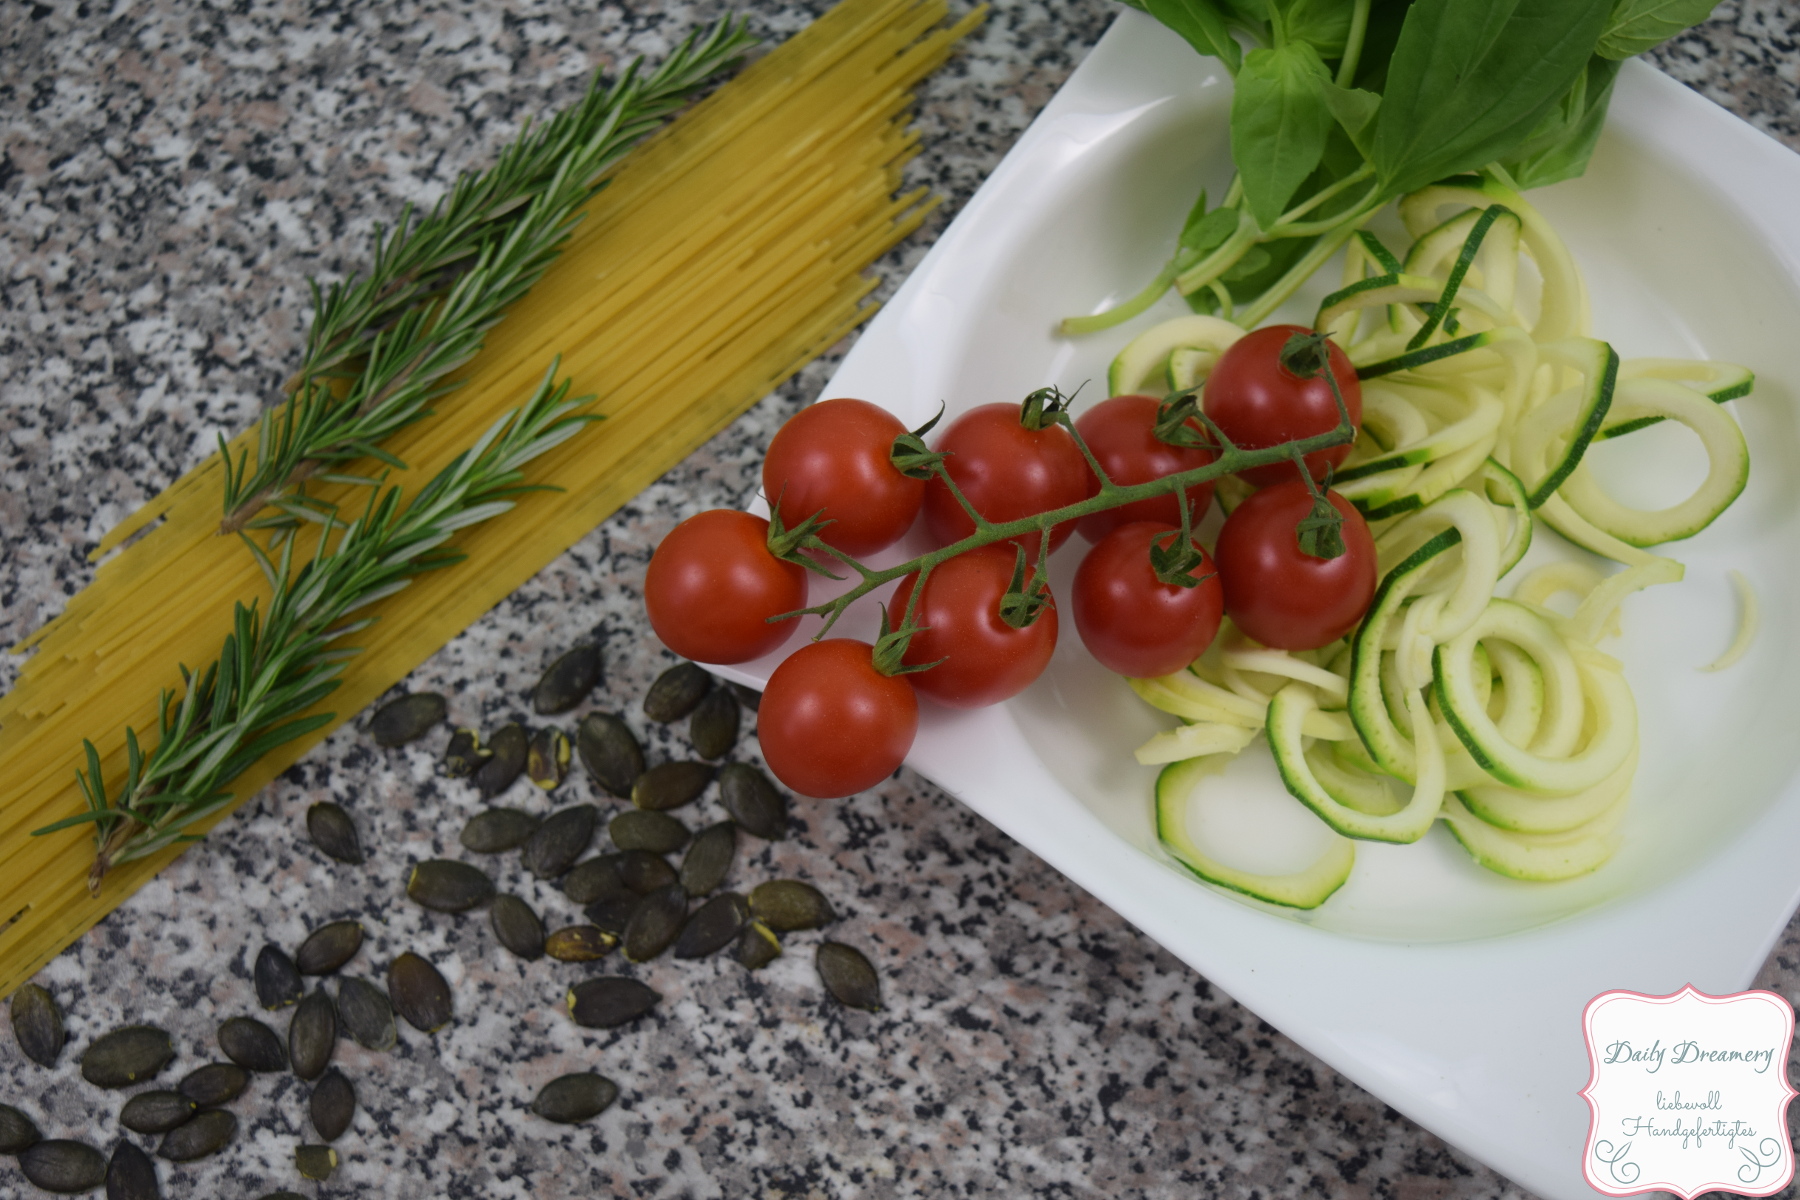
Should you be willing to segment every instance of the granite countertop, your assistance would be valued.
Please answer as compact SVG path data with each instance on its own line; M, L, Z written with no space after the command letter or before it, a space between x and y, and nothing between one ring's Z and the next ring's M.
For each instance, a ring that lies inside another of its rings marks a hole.
M832 935L864 949L880 969L887 1008L877 1016L835 1008L817 986L808 942L753 976L725 957L628 968L666 996L652 1018L612 1031L580 1030L558 1010L565 985L592 972L574 964L517 961L494 944L485 916L429 914L401 897L408 863L448 853L476 797L437 770L441 739L386 752L346 726L39 974L68 1012L72 1048L48 1074L0 1037L0 1099L26 1107L46 1133L112 1146L121 1097L81 1082L74 1053L100 1031L138 1020L168 1028L179 1050L169 1080L214 1057L214 1027L257 1008L249 968L266 940L291 949L318 923L356 916L370 935L349 973L373 976L407 948L436 961L455 989L456 1022L433 1038L404 1029L393 1053L337 1047L361 1106L328 1186L299 1179L292 1149L310 1140L305 1086L289 1075L259 1077L233 1106L243 1124L217 1157L159 1168L166 1196L255 1196L286 1186L310 1195L419 1197L1000 1195L1501 1197L1524 1193L1335 1074L982 820L910 772L845 803L797 805L795 835L780 844L743 840L736 881L795 875L817 883L841 913ZM462 0L38 3L0 6L0 638L9 645L53 615L90 576L84 554L105 530L252 420L295 361L307 319L306 275L338 276L361 262L372 224L440 194L460 170L485 164L525 117L573 98L592 67L663 50L724 7L709 0L571 6ZM589 706L626 712L656 757L686 755L681 734L643 721L637 701L672 657L652 640L633 596L653 544L684 515L744 499L775 427L819 390L840 356L834 352L771 395L422 666L405 686L444 692L458 724L530 720L527 692L548 659L584 637L603 642L606 677ZM1107 26L1116 9L1104 0L1007 0L920 96L925 153L908 174L947 198L927 227L879 265L890 292ZM1800 16L1776 0L1725 0L1712 22L1652 56L1668 72L1800 149ZM522 1108L550 1077L593 1068L618 1081L621 1098L602 1118L565 1129ZM353 813L371 855L359 868L329 861L303 835L306 807L330 798ZM488 865L556 925L575 918L574 907L507 857ZM1790 997L1800 991L1800 924L1790 927L1758 981ZM750 5L756 30L775 39L801 28L819 4ZM29 1192L12 1164L0 1163L0 1196ZM521 780L511 802L548 808ZM577 779L558 798L590 798ZM0 690L18 669L0 660Z

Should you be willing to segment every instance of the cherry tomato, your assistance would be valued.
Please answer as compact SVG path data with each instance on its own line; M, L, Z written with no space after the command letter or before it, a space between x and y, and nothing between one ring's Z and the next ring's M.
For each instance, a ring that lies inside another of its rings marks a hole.
M944 466L970 503L988 520L1003 523L1078 502L1088 497L1091 475L1077 445L1066 429L1054 424L1032 432L1020 424L1018 404L995 403L976 407L956 418L932 447L948 456ZM972 534L974 524L938 476L926 482L923 506L927 532L936 546L948 545ZM1050 549L1059 547L1074 530L1075 522L1067 521L1053 527ZM1038 538L1019 538L1035 558Z
M818 532L822 540L848 554L862 557L886 548L904 536L918 514L925 481L904 476L888 459L893 440L907 431L900 420L871 402L840 397L812 405L788 420L773 439L762 469L763 491L772 506L778 503L782 520L790 529L821 510L831 523Z
M1333 559L1319 559L1300 550L1295 525L1312 511L1313 499L1304 482L1296 478L1253 493L1229 515L1218 539L1215 553L1224 592L1225 609L1240 630L1263 645L1288 650L1318 649L1352 632L1366 611L1376 590L1376 553L1372 537L1362 516L1341 496L1328 492L1329 501L1344 518L1340 531L1346 552Z
M1075 426L1103 470L1118 485L1142 483L1207 465L1216 457L1209 449L1178 447L1157 439L1154 432L1160 401L1147 395L1123 395L1109 398L1080 416ZM1113 528L1145 520L1179 527L1180 515L1176 495L1170 494L1087 515L1079 520L1079 533L1091 542L1100 542ZM1207 482L1186 488L1193 523L1198 524L1211 502L1214 484ZM1097 480L1090 484L1090 494L1098 490Z
M1202 549L1202 562L1191 572L1202 581L1190 589L1158 580L1150 561L1151 545L1172 546L1180 535L1179 527L1138 521L1113 530L1090 550L1077 570L1072 593L1073 616L1084 645L1102 665L1122 675L1141 678L1159 676L1184 668L1207 649L1218 631L1224 606L1220 580Z
M908 666L937 662L931 669L907 675L914 689L951 708L974 708L997 703L1018 694L1041 674L1054 652L1059 624L1054 607L1045 607L1030 625L1016 630L1001 618L998 606L1009 585L1016 562L1015 546L1008 543L980 547L939 564L929 575L912 619L927 629L911 638L904 661ZM889 605L890 618L898 625L910 601L919 574L915 572L903 578Z
M679 524L655 550L645 578L644 597L651 624L658 637L674 652L697 662L721 664L752 660L781 647L797 626L797 618L770 624L766 618L805 607L807 586L805 568L776 558L767 549L768 520L744 512L720 509L703 512Z
M917 700L906 676L883 676L872 666L872 645L855 639L829 639L804 645L781 663L770 677L758 709L757 734L766 764L782 783L805 795L826 799L842 798L881 783L899 767L914 740L918 722Z
M1282 364L1280 354L1292 335L1312 332L1301 325L1276 325L1252 331L1231 345L1213 368L1204 386L1203 412L1240 448L1255 449L1332 431L1339 422L1337 405L1324 374L1305 380ZM1353 425L1360 430L1362 410L1360 385L1350 360L1334 342L1327 349L1331 373L1337 382ZM1262 487L1299 478L1292 462L1276 462L1237 473L1252 486ZM1352 447L1347 443L1306 455L1307 468L1315 479L1323 479L1328 465L1334 469L1346 459Z

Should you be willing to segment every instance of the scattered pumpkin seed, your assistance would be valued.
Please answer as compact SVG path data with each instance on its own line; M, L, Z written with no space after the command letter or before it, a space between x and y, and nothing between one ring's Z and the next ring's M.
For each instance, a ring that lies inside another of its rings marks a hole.
M518 848L535 832L541 823L540 818L516 808L502 807L490 807L479 812L466 823L460 835L461 844L466 848L477 853L498 853Z
M491 878L477 867L456 860L434 859L419 863L414 866L407 885L407 896L423 907L436 911L454 913L463 911L491 902L496 889Z
M782 840L788 830L788 809L786 797L762 771L747 763L730 763L721 768L719 774L721 804L738 824L753 835L766 840Z
M730 682L728 686L742 706L749 709L753 713L758 711L762 696L762 692L736 682Z
M300 1002L291 1018L288 1035L288 1055L294 1074L301 1079L309 1081L318 1077L325 1069L334 1053L337 1036L336 1006L322 987L312 991Z
M545 932L541 919L527 902L515 895L504 894L497 897L490 910L490 920L495 937L504 948L516 956L529 961L541 958L545 951Z
M586 906L584 915L590 923L618 939L622 939L633 915L642 901L636 894L628 892L621 896L607 898Z
M160 1200L161 1192L153 1163L147 1154L128 1140L121 1140L115 1148L108 1164L104 1182L107 1200Z
M610 1080L595 1073L576 1073L562 1076L547 1083L539 1092L531 1105L531 1111L544 1119L563 1124L575 1124L591 1119L607 1109L618 1097L618 1087Z
M566 734L556 727L547 727L537 731L532 737L528 752L526 774L541 790L550 791L561 785L567 774L571 755L571 746Z
M175 1055L170 1035L162 1030L148 1026L128 1026L110 1032L97 1039L84 1051L81 1061L82 1076L89 1082L102 1088L119 1088L154 1077Z
M217 1040L220 1048L231 1061L248 1070L259 1072L275 1072L287 1068L286 1051L279 1036L266 1024L252 1017L239 1016L228 1019L218 1027Z
M533 706L536 713L546 715L561 713L573 708L588 696L599 682L602 674L602 663L600 647L590 644L576 646L556 659L544 672L533 691Z
M529 751L529 738L524 728L516 723L509 723L496 730L488 744L489 755L469 777L484 797L490 798L503 792L512 786L525 767Z
M521 863L540 879L553 879L567 872L587 850L592 842L598 819L598 808L585 804L567 807L552 813L525 844L521 851Z
M607 857L614 859L619 878L628 889L639 896L645 895L678 881L677 873L664 858L649 851L624 851Z
M873 966L861 952L845 944L827 941L820 944L815 953L815 964L821 979L832 996L843 1006L874 1012L881 1010L879 978Z
M100 1151L81 1142L63 1139L37 1141L19 1155L19 1165L26 1178L35 1186L45 1191L64 1194L85 1192L101 1186L106 1176L107 1161Z
M340 982L336 999L337 1017L343 1032L359 1045L369 1050L386 1051L396 1046L398 1038L392 1006L385 992L368 980L360 978L345 978Z
M818 928L836 919L834 911L822 893L812 886L796 880L774 880L757 885L749 894L751 912L774 931L785 932Z
M740 935L735 953L738 963L752 970L760 969L782 954L782 948L778 937L761 922L753 919L746 924Z
M22 1111L10 1105L0 1104L0 1154L17 1155L41 1139L41 1134L33 1121Z
M644 896L628 923L622 941L623 951L628 961L635 963L646 962L658 956L676 940L686 922L688 897L684 888L675 883Z
M651 685L643 701L643 712L652 720L665 723L678 720L689 715L712 687L713 677L696 663L683 662L663 672Z
M54 1067L66 1040L66 1030L63 1015L53 996L46 988L34 983L26 983L15 992L10 1003L11 1024L18 1044L25 1055L40 1066Z
M183 1078L177 1086L178 1092L203 1109L219 1107L238 1097L249 1083L249 1074L244 1068L234 1063L211 1063L198 1068Z
M302 1145L295 1148L296 1168L303 1177L320 1181L328 1181L338 1164L338 1156L335 1150L328 1146L318 1145Z
M392 748L408 743L424 735L444 719L447 713L447 704L443 696L435 693L415 693L401 696L379 707L370 719L367 731L378 745Z
M572 1018L581 1026L595 1028L609 1028L624 1024L649 1012L660 1000L660 994L639 980L625 977L601 977L581 982L570 988L566 1000Z
M352 865L364 863L365 859L352 818L341 806L331 802L319 802L310 806L307 812L306 821L309 838L319 850L334 860Z
M730 689L716 686L703 698L690 717L689 738L696 752L704 759L716 759L724 756L734 747L738 739L740 720L739 704Z
M295 956L295 964L302 975L322 975L334 973L357 954L364 939L364 928L357 920L343 920L329 923L312 932L299 947Z
M715 897L704 904L689 918L674 946L676 958L691 959L709 956L737 939L750 917L748 900L738 893L728 892Z
M356 1106L355 1093L350 1081L338 1070L334 1068L322 1076L312 1091L309 1103L310 1115L313 1126L324 1141L334 1141L348 1129L352 1121Z
M142 1134L159 1134L168 1132L184 1124L198 1112L199 1106L193 1099L177 1091L157 1090L135 1094L120 1108L119 1121L126 1129Z
M641 850L659 854L667 854L679 849L688 841L689 831L681 821L663 812L638 809L622 811L608 823L608 833L615 846L621 851Z
M618 937L591 924L565 927L550 934L544 944L545 952L553 959L566 962L587 962L602 959L618 942Z
M576 748L582 762L593 781L612 795L622 798L631 795L632 785L645 768L643 751L635 736L619 717L606 713L595 712L585 715L577 727Z
M482 746L479 732L471 728L458 728L453 734L444 752L443 763L446 774L453 778L467 778L492 756L492 751Z
M566 896L576 904L589 904L604 899L622 895L633 894L621 878L617 854L583 860L563 876L559 884Z
M178 1162L194 1161L217 1152L230 1142L237 1129L237 1117L229 1111L222 1109L210 1109L200 1113L189 1121L164 1135L157 1152L161 1157Z
M395 1011L409 1023L422 1032L433 1033L448 1024L452 1017L452 995L448 984L430 961L412 952L406 952L394 959L388 971L388 992Z
M697 799L714 777L715 769L709 764L690 761L677 761L660 764L643 772L632 786L630 796L633 804L640 809L660 811L681 807Z
M725 881L735 856L736 844L736 825L730 821L724 821L702 830L694 839L682 861L678 874L679 880L690 896L696 898L711 893Z
M265 945L257 957L253 971L254 982L260 1005L271 1011L297 1003L304 994L304 982L292 959L283 951L272 945Z

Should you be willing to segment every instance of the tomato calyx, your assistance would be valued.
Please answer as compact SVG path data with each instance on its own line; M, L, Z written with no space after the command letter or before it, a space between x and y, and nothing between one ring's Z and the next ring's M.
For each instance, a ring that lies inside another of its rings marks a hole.
M1306 516L1296 523L1295 532L1298 546L1302 553L1310 557L1327 561L1343 555L1346 550L1342 535L1343 517L1325 496L1331 481L1331 472L1328 465L1323 486L1314 480L1300 457L1295 456L1296 468L1312 497L1312 507Z
M892 444L889 456L890 462L900 473L914 479L929 480L945 456L929 449L923 438L936 426L945 414L945 407L941 402L939 412L919 428L897 436Z
M1177 537L1173 541L1151 540L1148 557L1157 582L1189 589L1199 586L1204 580L1213 578L1215 573L1211 572L1196 577L1193 570L1208 562L1206 555L1193 538L1190 507L1184 493L1176 493L1181 519Z
M781 515L781 498L779 495L771 505L766 543L770 554L775 558L798 565L832 580L842 579L803 551L810 550L825 550L829 552L831 548L819 538L818 532L833 523L825 517L823 509L807 517L791 529L786 526Z
M1060 424L1066 427L1072 425L1067 411L1075 398L1075 393L1065 396L1058 387L1051 385L1036 390L1027 395L1021 404L1020 425L1027 430L1036 432L1051 425Z
M1278 356L1281 366L1299 379L1309 380L1323 376L1337 406L1340 420L1347 424L1351 422L1347 404L1335 374L1330 368L1330 339L1327 334L1315 331L1293 334L1284 344Z
M1046 540L1040 540L1038 563L1029 583L1026 582L1026 554L1023 546L1015 546L1016 555L1014 568L1010 583L999 604L999 616L1012 629L1023 629L1032 625L1053 601L1047 582L1048 576L1047 556L1045 552Z
M891 624L888 606L880 605L879 633L871 656L873 668L883 677L927 671L946 660L942 659L920 664L905 664L904 659L912 637L928 628L915 623L914 616L919 596L923 593L923 581L930 574L928 568L921 573L920 585L914 589L899 627L895 629Z

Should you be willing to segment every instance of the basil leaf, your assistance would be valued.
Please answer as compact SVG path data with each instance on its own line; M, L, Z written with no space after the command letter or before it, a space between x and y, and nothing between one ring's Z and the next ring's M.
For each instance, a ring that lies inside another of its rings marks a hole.
M1531 189L1581 175L1601 132L1620 62L1596 55L1559 105L1553 109L1513 155L1500 162L1522 189Z
M1307 43L1297 41L1276 49L1256 49L1246 55L1237 76L1231 112L1231 150L1242 181L1246 206L1263 230L1269 229L1282 214L1294 192L1319 164L1333 120L1320 86L1328 76L1316 51Z
M1282 11L1282 24L1288 41L1306 41L1314 47L1323 59L1336 59L1344 53L1352 20L1354 5L1353 0L1287 0L1277 5Z
M1418 0L1408 13L1389 67L1383 102L1376 119L1371 157L1386 191L1409 192L1446 176L1477 169L1513 145L1555 106L1585 68L1611 7L1610 0L1495 0L1477 5L1463 0Z
M1145 0L1144 10L1180 35L1201 54L1221 59L1234 76L1238 73L1242 59L1241 49L1230 34L1225 17L1213 0Z
M1621 60L1646 51L1709 18L1718 0L1618 0L1599 40L1596 53L1608 59Z
M1381 102L1381 95L1361 89L1341 87L1329 79L1322 83L1322 95L1330 112L1359 152L1366 156L1370 153L1369 132Z

